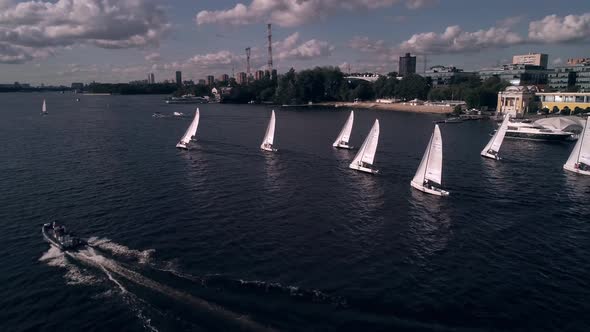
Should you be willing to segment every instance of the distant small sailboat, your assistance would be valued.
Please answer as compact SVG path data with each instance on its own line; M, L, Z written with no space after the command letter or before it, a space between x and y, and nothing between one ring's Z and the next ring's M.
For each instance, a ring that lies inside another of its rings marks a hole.
M195 114L194 118L191 123L184 135L182 136L181 140L177 143L176 147L182 149L187 149L188 151L188 146L190 142L194 137L196 133L198 127L200 115L199 108L197 108Z
M588 128L588 124L589 120L587 118L582 132L576 144L563 168L568 171L584 175L590 175L590 131Z
M438 125L436 125L418 169L411 183L411 186L423 192L439 196L448 196L450 192L440 189L442 177L443 151L442 136Z
M347 149L352 149L352 147L348 145L354 120L354 114L352 110L339 135L333 144L333 147Z
M41 114L44 115L48 115L46 104L46 102L44 98L42 106L42 110Z
M500 127L496 131L488 143L481 152L481 156L497 160L501 159L498 154L499 151L507 130L510 118L510 114L506 114L502 123Z
M271 117L264 138L260 147L261 149L265 151L274 152L279 151L273 147L275 130L275 124L276 120L275 116L275 112L276 111L272 110Z
M379 121L375 119L375 122L369 133L352 162L350 163L349 168L360 171L373 174L377 174L378 170L372 166L373 164L378 143L379 135Z

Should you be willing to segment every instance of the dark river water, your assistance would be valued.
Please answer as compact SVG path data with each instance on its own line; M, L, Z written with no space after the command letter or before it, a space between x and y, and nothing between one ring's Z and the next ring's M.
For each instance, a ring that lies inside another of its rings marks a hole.
M276 154L262 153L259 148L270 114L268 106L202 105L198 140L189 152L174 148L190 122L190 118L153 118L151 113L194 112L195 105L165 105L161 96L82 96L79 103L72 94L0 94L0 259L0 331L8 331L446 331L589 331L590 323L590 178L565 173L561 168L574 145L505 140L500 163L479 156L494 126L488 121L441 125L444 147L443 186L452 193L446 198L427 196L409 186L439 116L357 109L351 144L359 146L376 118L380 119L381 133L375 164L382 173L373 176L347 169L356 152L334 150L331 145L348 115L349 109L277 109ZM79 252L61 253L42 240L40 224L57 219L91 243ZM47 98L49 116L40 116L42 99Z

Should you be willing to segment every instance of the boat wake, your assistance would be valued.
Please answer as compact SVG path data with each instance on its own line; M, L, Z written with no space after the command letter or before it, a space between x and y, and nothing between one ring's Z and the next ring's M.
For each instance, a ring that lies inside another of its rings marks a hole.
M117 256L136 258L139 264L145 264L150 261L153 250L139 251L130 249L106 239L90 239L89 246L79 250L63 252L53 246L39 259L51 266L61 267L67 270L65 277L69 284L83 284L92 285L109 282L116 287L114 293L119 294L142 322L147 330L158 331L151 323L151 319L143 313L149 309L155 310L147 301L137 296L132 290L138 286L142 287L180 303L189 306L191 311L204 317L215 319L217 325L222 324L231 330L235 329L253 331L272 331L273 329L258 323L246 316L226 309L218 305L171 287L165 284L147 277L126 263L116 260ZM92 273L92 270L101 271L101 274ZM108 254L113 253L113 258Z

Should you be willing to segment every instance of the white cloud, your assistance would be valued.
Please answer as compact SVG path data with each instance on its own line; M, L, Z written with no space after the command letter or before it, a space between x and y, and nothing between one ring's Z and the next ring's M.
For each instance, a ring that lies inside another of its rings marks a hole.
M57 1L29 1L14 3L4 1L0 6L0 41L4 46L0 48L0 62L25 62L67 46L88 44L103 48L141 48L151 46L157 46L170 27L164 11L151 0L59 0Z
M526 41L521 37L507 28L497 27L493 27L486 30L480 30L473 32L464 31L458 26L448 26L443 33L430 32L415 34L399 45L399 49L406 52L410 52L420 54L445 53L460 53L477 52L489 48L500 48L520 44Z
M563 59L560 57L559 57L555 59L551 62L555 65L559 65L563 63Z
M161 53L155 52L151 53L150 53L145 56L145 60L152 63L161 61L162 58L160 54Z
M225 10L201 11L196 15L196 21L198 25L207 24L221 24L240 25L264 22L269 22L277 24L284 27L289 27L298 26L308 22L320 20L332 14L342 11L372 10L380 8L390 7L401 2L405 2L408 7L412 9L416 9L431 5L439 0L317 0L253 0L250 4L246 5L242 3L238 3L233 8Z
M286 38L282 41L273 43L273 48L278 60L286 60L290 59L301 60L306 60L321 57L330 56L334 50L336 48L328 42L314 39L309 40L299 44L300 37L298 32L296 32Z
M354 49L358 50L362 52L377 52L377 53L385 51L387 47L384 40L372 40L368 37L364 36L357 36L349 41L349 46Z
M590 13L585 13L580 15L569 15L562 17L555 15L551 15L537 21L530 22L529 27L529 40L542 43L559 43L590 40Z

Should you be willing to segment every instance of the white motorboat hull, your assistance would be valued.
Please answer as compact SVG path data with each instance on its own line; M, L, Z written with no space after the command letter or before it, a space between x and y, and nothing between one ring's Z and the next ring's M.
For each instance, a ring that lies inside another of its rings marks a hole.
M578 169L575 168L568 165L564 165L563 168L568 171L574 173L583 175L587 175L590 176L590 171L586 171Z
M492 159L496 160L500 160L501 158L499 156L488 153L481 153L481 156Z
M416 183L413 181L411 181L411 186L416 189L425 193L426 193L438 196L448 196L450 193L447 191L438 188L436 189L428 188L421 184Z
M349 167L351 169L356 170L367 173L372 174L378 174L379 171L375 169L365 167L355 164L350 164Z
M333 144L333 147L343 149L353 149L353 147L345 144Z

